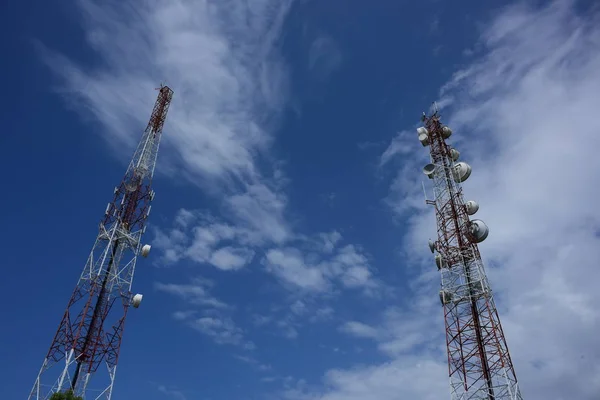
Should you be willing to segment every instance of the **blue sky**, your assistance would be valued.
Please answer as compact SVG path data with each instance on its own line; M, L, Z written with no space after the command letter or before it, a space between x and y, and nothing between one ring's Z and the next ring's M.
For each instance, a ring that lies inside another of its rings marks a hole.
M58 4L36 1L0 5L7 18L0 46L7 59L2 64L5 126L0 145L5 194L0 198L4 279L0 280L0 298L6 327L0 331L5 397L22 399L28 393L96 235L97 224L145 126L160 82L166 82L176 92L165 128L154 185L156 194L146 240L153 244L152 255L138 264L133 290L144 294L144 303L128 317L113 398L176 399L390 400L400 398L439 399L449 395L441 310L437 296L439 278L426 242L436 234L433 213L423 203L421 168L428 160L414 133L421 114L436 99L455 134L451 139L475 170L463 190L481 206L478 216L490 226L491 234L481 248L525 399L594 399L600 389L600 353L595 336L600 327L598 277L600 215L594 203L599 196L600 160L595 153L600 144L600 122L594 118L600 94L600 34L597 8L586 2L461 2L460 6L438 1L247 0L127 2L85 0Z

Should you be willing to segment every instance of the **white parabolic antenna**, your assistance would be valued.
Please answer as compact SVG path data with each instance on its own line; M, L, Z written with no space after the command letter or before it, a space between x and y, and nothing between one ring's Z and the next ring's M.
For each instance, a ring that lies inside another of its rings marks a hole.
M431 164L427 164L423 169L423 172L429 179L433 179L433 176L435 172L435 165L430 163Z
M456 161L459 159L460 153L459 151L453 148L450 151L451 160Z
M134 308L138 308L142 302L143 296L142 294L137 294L133 296L132 301L132 305Z
M435 243L431 240L429 240L428 243L429 247L431 252L433 253L435 249Z
M471 166L468 164L464 162L459 162L454 165L454 180L457 182L463 182L467 180L471 174L472 170Z
M429 132L428 131L425 127L421 127L417 128L417 133L418 135L425 134L423 135L428 135Z
M135 191L137 187L136 183L131 181L132 180L128 180L125 184L125 189L129 192L133 192Z
M437 265L438 270L442 269L440 268L445 268L447 265L446 261L441 254L437 254L435 257L436 267Z
M465 203L465 205L466 211L468 215L473 215L479 210L479 206L478 203L472 200Z
M425 147L429 145L429 136L425 133L420 133L418 136L418 138L421 144Z
M481 220L475 219L470 222L469 229L470 233L475 241L475 242L479 243L485 240L489 233L489 229L487 225Z
M445 139L449 138L452 134L452 130L447 126L443 126L442 129L442 137Z
M149 254L151 249L151 245L147 244L143 246L141 250L141 254L143 257L147 257Z

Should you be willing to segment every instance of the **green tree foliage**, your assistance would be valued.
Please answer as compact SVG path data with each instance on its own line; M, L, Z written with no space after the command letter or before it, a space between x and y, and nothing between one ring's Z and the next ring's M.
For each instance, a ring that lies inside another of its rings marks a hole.
M50 400L83 400L83 398L79 396L75 396L73 392L69 390L65 392L58 392L53 394L50 398Z

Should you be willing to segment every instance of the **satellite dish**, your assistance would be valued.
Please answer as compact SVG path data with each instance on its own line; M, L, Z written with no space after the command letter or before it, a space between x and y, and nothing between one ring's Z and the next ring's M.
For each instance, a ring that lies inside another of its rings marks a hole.
M471 201L466 202L465 206L467 214L469 215L473 215L478 211L479 207L478 203L474 201L471 200Z
M423 147L425 147L429 145L429 136L425 133L420 133L418 136L418 140L419 140Z
M431 252L433 253L435 250L435 243L433 241L429 240L428 244Z
M459 159L460 153L459 151L453 148L450 151L450 156L453 161L457 161Z
M423 135L421 134L427 135L429 134L428 130L424 127L421 127L417 128L417 134L419 135Z
M137 170L135 170L132 176L126 180L125 185L125 189L129 192L134 192L139 186L141 182L141 178Z
M466 181L469 177L471 175L472 169L470 165L464 162L459 162L454 165L454 180L459 183L462 182Z
M143 296L142 294L137 294L133 296L132 301L132 305L134 308L138 308L142 302Z
M442 269L447 267L447 263L446 261L441 254L437 254L435 257L436 267L437 265L438 270Z
M436 168L434 164L428 164L423 168L423 172L429 179L433 179L433 176Z
M125 183L125 189L129 192L134 192L137 188L137 187L136 183L130 180Z
M151 249L151 245L147 244L143 246L141 250L141 255L146 258L149 254Z
M447 126L443 126L442 129L442 137L445 139L449 138L452 134L452 130Z
M470 222L469 227L469 232L472 237L476 243L480 243L486 239L489 233L489 229L487 225L481 220L475 219Z

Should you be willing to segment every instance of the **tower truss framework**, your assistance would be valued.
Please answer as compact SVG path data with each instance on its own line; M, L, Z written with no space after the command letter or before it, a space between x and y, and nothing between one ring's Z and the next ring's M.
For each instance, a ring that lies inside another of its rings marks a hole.
M440 300L443 306L451 395L451 400L522 400L516 376L492 293L477 244L487 238L488 228L482 221L469 218L480 208L474 201L465 202L461 183L468 178L472 168L464 162L457 162L460 153L445 142L453 132L441 123L437 109L431 116L423 115L424 126L418 129L419 139L424 146L428 146L430 151L430 163L422 170L433 182L434 200L425 200L435 208L437 224L437 241L430 243L431 252L437 252L435 260L441 275Z
M30 400L46 400L58 391L69 391L86 399L111 399L127 312L131 304L136 308L141 304L142 294L133 295L131 291L137 258L139 254L147 257L150 245L142 245L141 239L146 229L146 221L150 213L154 192L151 187L162 131L174 92L168 86L161 86L149 121L121 183L114 190L113 200L108 204L98 228L98 234L76 286L73 292L28 398Z

